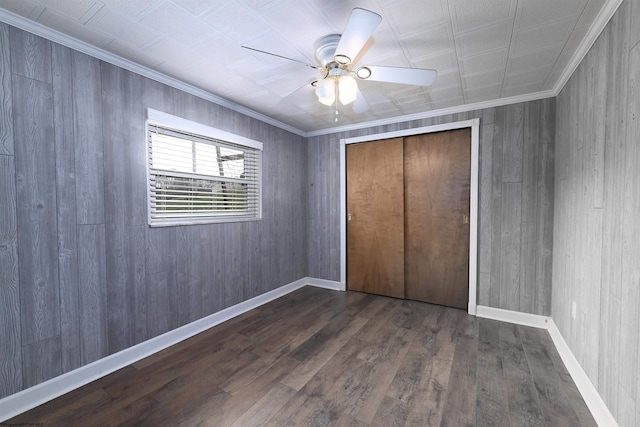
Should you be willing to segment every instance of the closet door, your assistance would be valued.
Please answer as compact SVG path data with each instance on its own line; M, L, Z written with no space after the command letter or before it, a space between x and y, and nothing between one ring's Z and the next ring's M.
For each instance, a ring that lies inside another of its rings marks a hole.
M403 138L346 145L347 202L347 289L394 297L403 298L405 286L404 269L404 229Z
M457 130L406 137L404 143L405 229L405 298L467 309L468 299L469 234L471 137L469 128Z

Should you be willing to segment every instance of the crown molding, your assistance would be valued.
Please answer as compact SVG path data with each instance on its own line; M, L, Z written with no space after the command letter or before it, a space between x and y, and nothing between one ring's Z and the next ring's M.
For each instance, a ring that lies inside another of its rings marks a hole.
M206 91L101 49L8 11L0 9L0 21L16 27L122 68L188 93L229 109L306 138L351 131L373 127L478 110L543 99L557 96L582 61L622 2L624 0L607 0L570 61L551 90L475 103L377 120L310 131L305 131Z
M567 65L554 86L553 90L556 96L558 95L580 64L617 10L621 4L623 0L608 0L605 3L574 54Z
M245 107L169 76L138 64L102 49L96 47L38 23L0 8L0 21L38 36L96 58L103 61L169 86L183 91L229 109L282 129L304 137L306 132L279 121L249 108Z
M526 102L555 97L556 93L551 90L504 98L499 98L493 100L461 105L447 108L394 117L372 121L329 128L313 131L308 131L305 136L310 137L351 131L373 127L399 123L465 112Z

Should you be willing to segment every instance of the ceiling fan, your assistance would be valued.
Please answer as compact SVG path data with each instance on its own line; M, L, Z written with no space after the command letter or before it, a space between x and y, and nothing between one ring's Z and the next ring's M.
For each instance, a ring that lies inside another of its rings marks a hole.
M380 15L371 11L360 8L354 8L342 34L332 34L319 38L315 43L315 55L318 65L313 65L294 59L246 46L241 46L247 49L301 63L320 72L321 77L311 82L319 101L323 104L329 106L338 100L345 106L359 99L363 101L360 106L354 103L354 110L365 111L368 107L359 92L357 80L363 80L423 86L430 86L434 80L437 74L436 70L381 66L360 66L354 69L354 61L365 46L382 19Z

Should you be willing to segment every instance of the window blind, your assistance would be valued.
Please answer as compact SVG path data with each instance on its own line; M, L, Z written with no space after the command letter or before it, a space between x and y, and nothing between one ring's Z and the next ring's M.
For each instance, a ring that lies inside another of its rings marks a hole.
M148 123L149 219L152 225L212 222L251 220L260 218L260 196L261 150L256 148L230 142L156 124Z

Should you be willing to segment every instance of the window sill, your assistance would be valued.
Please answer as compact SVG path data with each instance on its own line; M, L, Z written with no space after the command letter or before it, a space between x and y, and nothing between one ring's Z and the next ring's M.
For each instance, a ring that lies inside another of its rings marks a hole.
M218 218L186 219L174 219L158 221L149 224L149 226L153 228L160 227L185 226L193 225L214 224L240 222L261 221L263 217L255 218L236 218Z

